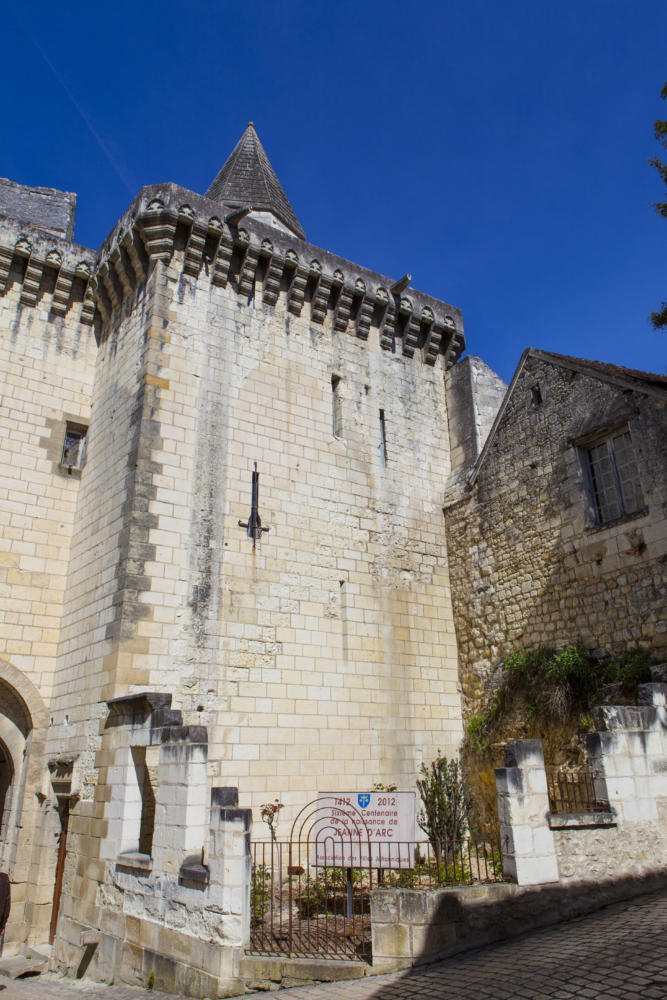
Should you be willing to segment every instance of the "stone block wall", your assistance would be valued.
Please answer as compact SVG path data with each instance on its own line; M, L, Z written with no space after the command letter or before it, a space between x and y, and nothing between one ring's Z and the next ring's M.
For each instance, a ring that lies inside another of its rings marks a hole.
M0 610L0 657L13 665L36 687L45 703L50 701L55 673L71 545L77 527L76 510L81 478L61 466L67 420L86 426L90 421L96 346L91 327L81 323L81 301L73 303L65 314L53 313L56 270L48 267L35 268L33 288L26 302L26 274L34 255L66 250L60 241L15 225L3 227L0 242L24 239L22 254L7 246L6 271L3 275L0 257L0 418L2 429L0 444L0 587L3 595Z
M74 221L76 205L76 194L43 187L30 187L13 182L5 178L0 178L0 216L5 216L49 231L55 235L70 240L74 237Z
M53 718L53 691L61 639L71 545L77 531L77 503L81 483L79 470L70 471L61 464L67 424L88 425L90 417L96 346L87 310L86 294L93 253L63 239L73 207L73 200L54 201L55 192L36 191L0 181L0 211L9 209L7 198L34 196L32 206L47 200L59 218L43 215L38 228L25 221L2 219L0 226L0 565L0 727L2 781L11 776L1 808L0 867L9 872L12 883L12 912L5 938L5 954L48 938L60 823L50 782L46 744ZM63 747L69 750L70 707L64 707L59 721L63 727Z
M193 996L221 995L242 990L238 967L250 932L250 811L238 808L238 789L210 787L206 774L207 734L204 727L182 725L182 713L171 709L170 694L150 693L111 700L103 749L110 761L107 767L106 836L102 839L98 891L92 901L86 879L73 878L62 905L54 962L56 966L75 970L88 954L87 975L106 981L114 979L141 985L153 984L168 990ZM136 751L158 748L154 815L151 810L149 838L142 836L148 792L135 767ZM78 870L84 872L94 859L81 857Z
M446 373L448 417L452 473L459 469L467 473L480 454L508 387L480 358L468 355Z
M255 806L278 795L284 803L283 822L321 789L345 790L383 779L411 787L420 761L459 745L461 721L446 545L441 522L441 497L449 465L446 406L442 365L382 349L372 326L368 340L338 331L329 315L320 327L293 310L282 293L273 306L262 302L263 279L256 278L253 296L243 298L232 281L221 288L204 267L193 275L177 242L169 263L157 262L145 283L101 332L88 460L80 501L81 530L74 541L56 709L63 712L77 689L77 740L90 763L90 783L104 780L98 737L99 701L144 686L171 690L187 724L205 724L209 731L209 771L222 782L238 783L243 804ZM250 514L251 476L256 460L260 477L259 510L265 532L255 547L242 526ZM380 451L383 412L386 463ZM334 403L340 420L334 434Z
M664 561L667 553L667 474L662 460L667 424L664 387L641 390L633 380L607 381L566 358L561 364L529 351L519 368L488 445L473 472L472 485L447 503L446 516L455 622L466 712L484 710L498 665L511 650L545 644L559 647L579 641L595 653L621 655L638 643L658 657L666 645ZM629 427L645 504L638 514L607 524L597 525L577 439L594 430L620 423Z

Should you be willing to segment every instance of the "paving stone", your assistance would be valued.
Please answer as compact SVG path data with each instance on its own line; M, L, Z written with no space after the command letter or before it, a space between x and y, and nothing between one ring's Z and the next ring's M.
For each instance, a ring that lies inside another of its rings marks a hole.
M667 931L667 892L656 892L629 903L617 904L582 918L503 943L496 944L435 964L406 972L341 983L314 984L279 991L280 1000L574 1000L664 1000L667 965L664 942ZM88 981L74 981L49 974L27 980L7 981L1 1000L174 1000L165 993L126 986L109 986Z

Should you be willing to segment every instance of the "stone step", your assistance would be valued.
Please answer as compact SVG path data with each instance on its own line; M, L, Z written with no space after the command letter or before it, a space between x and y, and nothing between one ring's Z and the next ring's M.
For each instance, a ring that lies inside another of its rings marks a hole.
M372 973L371 967L364 962L317 959L299 959L279 956L271 957L250 955L243 958L240 963L240 977L245 983L247 988L265 990L275 989L279 984L284 987L302 985L309 982L336 982L361 978Z
M29 950L25 955L14 956L6 959L0 959L0 975L12 979L22 979L37 976L47 969L49 960L43 949Z

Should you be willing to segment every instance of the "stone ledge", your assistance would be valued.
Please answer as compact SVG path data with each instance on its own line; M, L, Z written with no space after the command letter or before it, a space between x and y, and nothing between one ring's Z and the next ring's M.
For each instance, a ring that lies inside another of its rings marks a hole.
M561 829L584 828L607 827L616 826L617 822L615 814L610 811L598 812L558 813L549 813L547 818L550 829Z
M150 855L135 851L125 852L119 855L116 860L116 868L124 868L146 872L152 871L153 865L153 861Z
M208 867L202 864L199 855L194 855L185 859L181 865L179 871L179 879L184 882L194 883L197 888L205 888L210 883L210 871Z
M248 988L264 990L275 988L275 984L282 983L288 980L302 984L308 982L337 982L361 978L372 973L371 968L363 962L316 959L296 959L279 956L263 956L247 955L240 960L240 975Z

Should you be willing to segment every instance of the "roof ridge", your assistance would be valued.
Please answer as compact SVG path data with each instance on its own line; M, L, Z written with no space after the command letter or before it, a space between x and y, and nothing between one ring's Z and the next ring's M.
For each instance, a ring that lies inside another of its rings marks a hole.
M577 364L601 373L616 374L620 377L629 377L644 381L654 381L667 384L667 375L660 373L637 369L593 359L581 358L560 353L540 349L528 348L532 354L561 362Z

